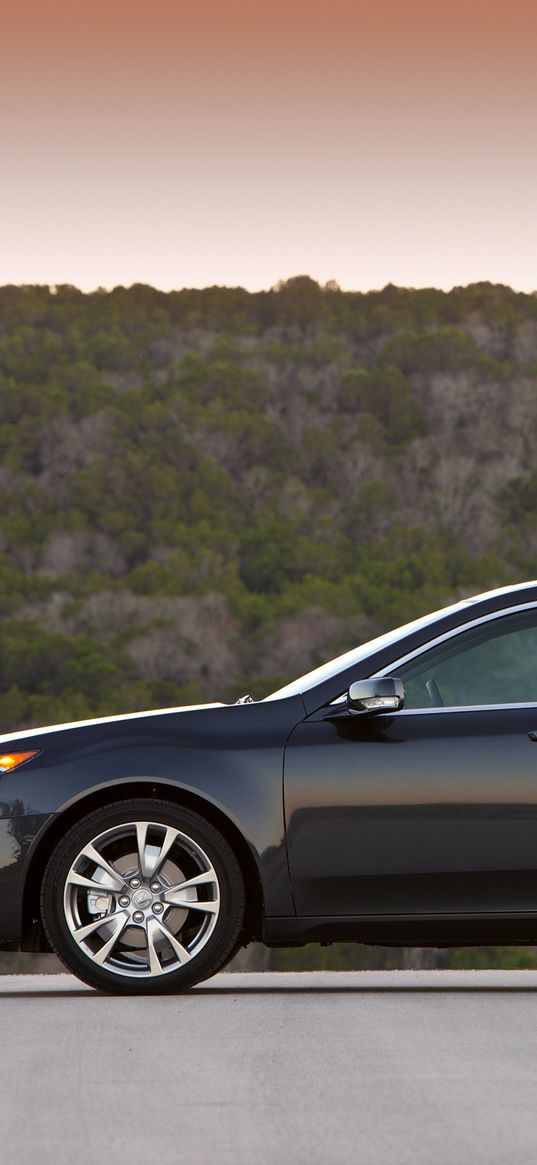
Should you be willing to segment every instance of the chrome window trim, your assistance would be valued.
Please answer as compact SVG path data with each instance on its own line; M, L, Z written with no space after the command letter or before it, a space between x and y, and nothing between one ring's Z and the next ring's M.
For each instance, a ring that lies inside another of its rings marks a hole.
M493 621L507 615L514 615L526 610L537 609L537 601L527 603L502 609L482 616L466 623L440 635L408 653L398 658L382 669L365 678L379 678L389 675L396 675L396 669L411 660L417 658L439 644L462 634L471 629L487 622ZM459 711L499 710L511 708L528 708L537 706L537 702L461 706L461 705L434 707L419 709L408 709L404 708L397 712L388 714L398 716L407 714L440 713ZM346 691L334 700L332 704L340 704L346 699Z
M383 713L377 713L377 715L394 715L401 716L439 714L451 713L486 712L505 711L510 710L537 709L537 702L531 702L527 703L496 704L480 705L465 705L445 706L425 708L404 708L397 712Z

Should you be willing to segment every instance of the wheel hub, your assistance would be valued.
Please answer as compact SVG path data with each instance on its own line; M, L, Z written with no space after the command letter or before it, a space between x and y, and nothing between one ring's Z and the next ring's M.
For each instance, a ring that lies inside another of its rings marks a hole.
M145 910L152 904L152 895L150 891L144 887L134 892L132 899L132 903L137 909Z

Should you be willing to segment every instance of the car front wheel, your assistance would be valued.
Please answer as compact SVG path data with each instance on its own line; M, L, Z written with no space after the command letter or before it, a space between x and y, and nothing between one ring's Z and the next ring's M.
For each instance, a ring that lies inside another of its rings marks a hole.
M243 923L245 896L243 880L237 858L223 835L197 813L157 800L121 801L93 812L71 828L56 847L46 867L42 887L42 916L46 934L55 952L70 970L94 987L108 992L153 994L180 991L218 972L236 950Z

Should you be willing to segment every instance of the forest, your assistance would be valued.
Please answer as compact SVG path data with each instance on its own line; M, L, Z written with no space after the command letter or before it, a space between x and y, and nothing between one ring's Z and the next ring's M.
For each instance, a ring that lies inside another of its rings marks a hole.
M446 292L388 287L369 293L345 292L300 275L262 293L221 287L165 293L143 285L84 294L72 286L4 286L0 297L0 730L207 700L232 701L247 692L259 699L302 672L390 627L463 596L537 575L537 466L533 442L537 424L537 297L486 282Z

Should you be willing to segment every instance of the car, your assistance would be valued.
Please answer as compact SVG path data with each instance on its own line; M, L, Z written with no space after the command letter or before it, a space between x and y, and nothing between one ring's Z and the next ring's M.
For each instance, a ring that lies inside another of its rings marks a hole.
M184 990L219 971L241 946L255 940L274 947L338 941L429 946L537 943L537 584L529 582L463 600L355 648L262 699L151 711L12 733L0 738L0 942L4 948L55 952L71 972L105 992L151 994Z

